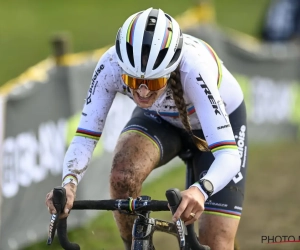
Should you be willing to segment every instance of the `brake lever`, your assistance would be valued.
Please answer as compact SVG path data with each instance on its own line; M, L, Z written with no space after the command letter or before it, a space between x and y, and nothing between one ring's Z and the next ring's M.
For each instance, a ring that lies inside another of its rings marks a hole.
M206 245L201 245L196 236L196 235L194 231L194 226L195 225L191 224L186 227L182 220L178 219L176 222L176 224L180 240L180 249L189 249L210 250L210 247ZM174 214L178 207L182 199L180 191L178 189L174 188L175 189L170 189L166 191L166 196L168 201L171 208L172 213Z
M166 191L166 196L170 206L172 214L174 214L176 211L182 199L179 189L173 188L175 189L170 189ZM187 230L185 225L183 221L179 218L175 223L179 237L179 241L180 249L184 249L184 248L186 245L186 241L185 237L187 234Z
M57 187L53 189L53 196L52 198L53 204L57 212L56 214L52 214L50 220L49 226L48 233L47 245L51 245L53 241L57 227L59 220L60 214L62 213L66 203L66 192L65 188L61 187Z

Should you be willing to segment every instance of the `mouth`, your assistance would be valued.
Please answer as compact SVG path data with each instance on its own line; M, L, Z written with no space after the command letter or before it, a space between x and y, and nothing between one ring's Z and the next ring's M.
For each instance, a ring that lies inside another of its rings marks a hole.
M153 94L152 92L149 96L145 97L140 96L138 92L136 92L138 99L141 103L148 103L151 98Z

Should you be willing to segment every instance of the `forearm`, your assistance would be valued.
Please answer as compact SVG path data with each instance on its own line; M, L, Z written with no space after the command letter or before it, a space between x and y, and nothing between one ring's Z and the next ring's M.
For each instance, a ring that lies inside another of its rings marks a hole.
M96 141L88 138L75 136L72 141L65 155L63 165L63 173L62 175L63 185L66 185L68 183L72 183L76 185L78 184L84 175L88 167L93 152L96 145Z
M241 162L238 152L238 151L235 153L226 153L218 155L215 159L204 178L209 180L213 183L214 187L214 194L216 193L225 187L240 170L240 166Z
M206 175L202 178L200 179L205 179L210 181L213 184L214 190L212 194L214 194L218 192L224 188L234 177L240 170L241 161L238 152L230 151L232 152L222 153L218 154L220 155L215 155L215 159L211 166L210 167ZM192 185L198 187L205 197L205 201L208 197L208 196L203 190L200 186L198 182Z

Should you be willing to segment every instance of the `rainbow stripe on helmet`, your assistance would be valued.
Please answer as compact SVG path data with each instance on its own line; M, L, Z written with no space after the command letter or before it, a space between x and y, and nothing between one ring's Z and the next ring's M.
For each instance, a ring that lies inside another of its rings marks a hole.
M167 19L166 22L166 27L164 37L162 41L161 48L160 48L161 50L169 47L170 46L173 34L173 25L171 21Z
M137 15L132 19L132 20L129 26L127 31L126 40L129 44L133 45L133 40L136 24L139 17L141 13Z

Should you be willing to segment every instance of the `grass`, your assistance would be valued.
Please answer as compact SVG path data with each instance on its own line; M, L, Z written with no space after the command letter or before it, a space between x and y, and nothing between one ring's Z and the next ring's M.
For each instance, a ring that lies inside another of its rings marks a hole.
M36 64L47 57L52 54L51 40L54 35L61 32L66 32L71 36L72 40L71 50L75 52L97 49L114 42L117 30L129 15L143 9L150 7L159 7L174 17L183 12L195 4L198 0L190 0L184 1L174 0L171 5L169 0L151 0L139 1L135 0L129 1L118 0L110 1L101 0L97 1L93 0L53 0L49 1L29 0L16 1L6 0L0 0L0 65L1 69L0 74L0 86L9 80L16 77L31 66ZM266 5L271 0L263 0L257 1L245 0L241 1L237 0L214 0L216 11L216 17L218 24L224 27L230 27L257 36L259 35L260 24Z
M130 15L136 12L149 7L159 7L165 10L174 16L178 15L193 5L193 1L179 1L175 4L171 4L166 0L136 1L138 0L130 1L116 0L112 1L98 0L100 1L90 0L81 1L79 0L53 0L49 1L29 0L16 1L4 0L0 0L0 14L1 18L0 27L0 85L18 75L28 68L52 54L50 42L53 35L60 32L67 32L73 38L72 51L76 52L101 48L106 45L113 43L118 29L126 19Z
M299 221L300 217L296 201L300 184L298 180L300 173L300 162L299 158L300 146L300 142L283 142L279 144L250 145L248 162L247 185L243 212L239 230L237 237L242 250L263 249L275 250L276 249L283 249L283 244L276 246L261 243L261 235L294 235L298 237L299 231L297 221ZM96 249L113 250L122 249L122 243L112 216L110 212L105 212L94 220L87 223L84 227L71 231L69 236L71 240L76 241L82 245L82 249ZM157 179L154 184L145 185L143 189L143 194L148 194L154 199L164 199L164 193L166 189L173 187L184 188L184 167L178 167L172 172ZM158 233L154 238L157 245L157 250L164 249L175 249L176 243L174 239ZM24 249L25 250L41 250L45 249L58 250L57 239L51 248L45 245L46 239L39 243ZM168 212L152 213L154 217L170 220L172 215ZM284 249L300 249L295 243L284 244ZM75 212L70 216L75 216Z
M298 222L300 219L298 204L299 191L300 185L299 181L300 169L300 160L299 156L300 148L300 141L293 143L275 143L271 145L257 146L251 146L247 182L246 198L238 237L242 246L241 250L254 249L266 250L289 249L300 250L300 243L271 244L271 245L261 243L261 238L263 235L272 237L278 235L294 235L298 241L299 235Z
M214 0L216 15L217 22L220 26L225 27L231 28L238 31L243 32L252 36L260 38L260 34L262 25L264 18L265 13L270 2L270 0L258 0L260 1L246 0L239 1L233 0Z

